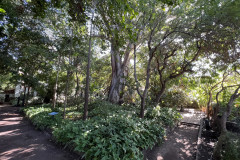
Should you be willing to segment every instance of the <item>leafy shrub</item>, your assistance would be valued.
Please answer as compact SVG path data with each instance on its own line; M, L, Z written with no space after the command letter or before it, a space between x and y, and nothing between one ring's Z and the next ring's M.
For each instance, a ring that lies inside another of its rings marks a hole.
M160 106L155 106L157 107L149 107L146 114L146 118L155 120L158 123L168 126L172 126L178 121L182 118L179 112L177 112L177 110L173 108L169 108L165 107L161 108Z
M43 98L36 96L37 97L33 97L29 100L29 104L36 105L34 104L39 104L43 103Z
M53 135L56 141L73 149L84 154L85 160L92 159L143 159L142 150L154 146L156 142L162 142L165 132L161 124L168 125L173 125L181 116L173 109L156 107L148 110L145 119L138 118L135 107L131 106L122 106L114 105L108 102L102 101L98 101L91 104L89 112L90 119L85 121L79 120L75 121L67 120L63 120L61 116L62 111L62 107L53 110L59 112L59 114L54 117L47 115L53 111L50 105L45 105L27 108L23 109L26 115L39 129L49 128L53 128ZM67 107L67 117L72 116L81 116L81 113L76 111L77 107Z
M128 117L131 117L136 115L136 109L130 106L122 106L116 105L106 101L100 100L98 100L91 104L90 105L89 109L90 107L89 117L102 117L113 116L117 114L118 115L124 115Z
M189 105L191 104L191 101L189 97L186 92L181 89L177 88L179 87L173 86L175 87L172 87L169 91L165 92L165 95L164 93L161 99L162 100L160 105L163 107L169 107L173 108L175 107L179 107L181 106L185 108L190 106Z
M16 98L12 98L10 101L11 104L13 105L17 105L18 99Z
M164 135L164 131L162 127L150 120L144 120L137 118L133 119L122 116L113 116L105 119L101 119L95 118L85 121L70 122L56 129L53 133L54 137L60 142L64 144L71 142L75 145L75 150L81 152L85 153L84 155L85 159L143 159L143 156L141 150L149 147L153 147L155 143L159 140L161 140Z
M232 109L231 114L229 118L229 120L234 121L240 125L240 107L237 107L233 106Z
M66 112L66 116L68 119L75 120L83 118L82 117L82 112L76 111L71 111L67 113Z
M240 139L239 135L231 133L227 133L226 138L224 149L222 152L222 157L223 155L222 159L225 160L235 160L240 159L240 152L239 154L240 148Z
M48 105L43 105L40 107L29 107L24 109L24 112L25 114L38 129L52 128L58 126L60 124L61 124L62 119L60 114L53 116L48 115L49 113L53 111Z
M68 97L68 105L71 106L77 106L81 105L82 106L84 102L84 99L80 98L77 96L78 97L72 96L70 97Z

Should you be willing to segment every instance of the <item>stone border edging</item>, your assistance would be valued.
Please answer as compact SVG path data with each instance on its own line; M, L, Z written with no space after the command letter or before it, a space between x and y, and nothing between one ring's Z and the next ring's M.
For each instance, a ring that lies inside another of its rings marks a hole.
M203 118L201 118L200 123L198 135L197 148L196 156L196 160L200 159L199 158L200 152L199 153L200 146L202 142L201 137L203 125Z

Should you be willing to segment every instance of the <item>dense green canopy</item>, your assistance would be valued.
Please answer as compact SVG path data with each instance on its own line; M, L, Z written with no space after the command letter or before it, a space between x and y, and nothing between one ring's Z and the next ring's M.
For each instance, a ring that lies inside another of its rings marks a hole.
M228 118L231 113L232 109L240 104L239 94L240 82L240 4L239 0L113 0L12 0L1 0L0 5L0 90L12 89L19 84L24 88L21 95L22 105L38 103L51 103L53 108L63 105L65 118L65 113L69 107L77 106L79 111L84 112L82 117L85 121L88 117L89 103L101 99L117 105L136 105L139 117L144 118L146 110L157 106L174 108L175 107L191 107L206 108L208 117L216 117L222 107ZM33 96L34 90L38 95Z

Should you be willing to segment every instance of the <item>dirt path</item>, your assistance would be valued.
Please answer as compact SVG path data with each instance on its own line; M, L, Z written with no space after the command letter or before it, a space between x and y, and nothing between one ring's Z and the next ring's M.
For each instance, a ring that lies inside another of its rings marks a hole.
M166 139L163 144L159 146L155 146L152 150L147 150L145 153L145 159L148 160L194 160L196 156L197 145L198 135L199 126L200 120L204 115L200 112L196 110L192 109L184 111L180 114L184 117L183 118L181 122L186 123L196 124L194 125L181 125L172 132L169 132Z
M41 132L35 130L33 126L26 120L21 116L17 113L18 108L7 105L0 105L0 160L58 160L73 160L78 158L77 155L71 154L66 151L61 150L61 148L56 146L55 144L49 141L48 137Z
M193 126L181 125L172 132L167 135L167 138L162 145L158 146L156 146L151 150L147 151L145 158L145 159L150 160L191 160L195 159L196 155L197 142L198 126Z

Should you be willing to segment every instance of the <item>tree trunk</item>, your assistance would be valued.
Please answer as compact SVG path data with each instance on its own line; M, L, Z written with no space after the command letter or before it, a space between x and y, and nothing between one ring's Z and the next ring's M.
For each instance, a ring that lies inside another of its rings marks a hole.
M123 71L123 76L124 77L120 78L120 85L123 86L119 89L121 89L120 92L119 105L123 104L124 102L124 98L126 83L126 79L128 76L129 71L128 68L129 70L128 66L130 62L130 57L127 61L125 68L124 66L122 73Z
M216 98L216 102L217 102L214 112L214 121L217 117L217 113L218 115L220 105L219 102L218 98L220 93L223 91L223 87L218 93L217 91Z
M60 57L59 55L58 62L57 74L54 88L53 99L53 108L55 108L56 104L57 90L58 84L59 70L60 61Z
M77 80L76 81L76 85L75 98L79 95L80 88L79 83L79 78L77 73L76 71L76 76Z
M226 140L226 135L224 131L223 135L222 133L218 139L218 141L216 147L215 146L214 150L212 158L213 156L213 160L221 160L221 154L222 148Z
M83 120L86 120L88 116L88 111L89 95L89 89L90 79L90 75L91 59L91 49L92 41L91 43L92 29L92 24L91 22L90 32L89 43L88 58L87 68L86 79L85 94L84 101L85 99L84 106ZM94 14L93 12L92 14L92 19L90 20L93 20Z
M120 91L122 90L123 86L121 82L123 81L123 73L121 65L121 60L119 52L114 48L116 48L114 43L112 43L111 48L111 60L112 72L112 76L111 83L109 91L108 100L109 101L113 103L118 103L120 98Z
M68 96L69 82L70 73L71 72L67 71L67 79L65 91L65 95L64 108L63 117L65 120L66 116L66 112L67 102Z
M108 97L108 101L112 102L113 103L119 103L120 96L120 92L122 91L124 84L125 81L124 74L125 67L127 66L129 61L129 57L130 53L133 48L133 44L131 43L128 44L124 54L124 57L123 62L119 52L119 51L117 47L117 43L114 39L112 40L111 41L111 57L112 75L111 84L109 88Z
M166 83L163 83L161 87L161 89L157 96L156 101L156 106L160 101L162 96L166 88Z
M28 105L29 95L30 91L30 87L28 87L27 90L26 103L26 107Z
M141 100L141 105L140 114L140 118L144 118L144 113L146 100L146 96L144 97L142 97Z
M213 117L213 123L212 123L214 128L218 130L222 127L219 127L218 119L218 115L220 106L218 98L220 93L221 93L223 89L221 89L216 95L216 101L217 103L214 108Z
M213 92L209 91L209 97L207 105L207 119L211 118L210 117L210 107L212 99L212 93Z
M147 69L146 78L145 88L141 99L141 107L140 114L140 118L144 118L144 113L146 100L147 94L149 88L150 82L149 84L150 76L151 62L153 57L151 54L148 61Z
M235 91L230 98L230 100L228 102L226 111L224 111L224 112L221 119L221 132L223 132L223 133L227 131L226 128L226 123L227 119L230 115L232 110L232 105L233 107L234 101L240 96L240 92L239 94L238 92L240 88L240 85Z
M26 91L26 86L24 84L24 94L22 102L22 107L26 106L25 105L25 101Z
M226 133L227 131L226 127L227 117L227 113L228 112L224 111L222 116L221 119L221 133Z

